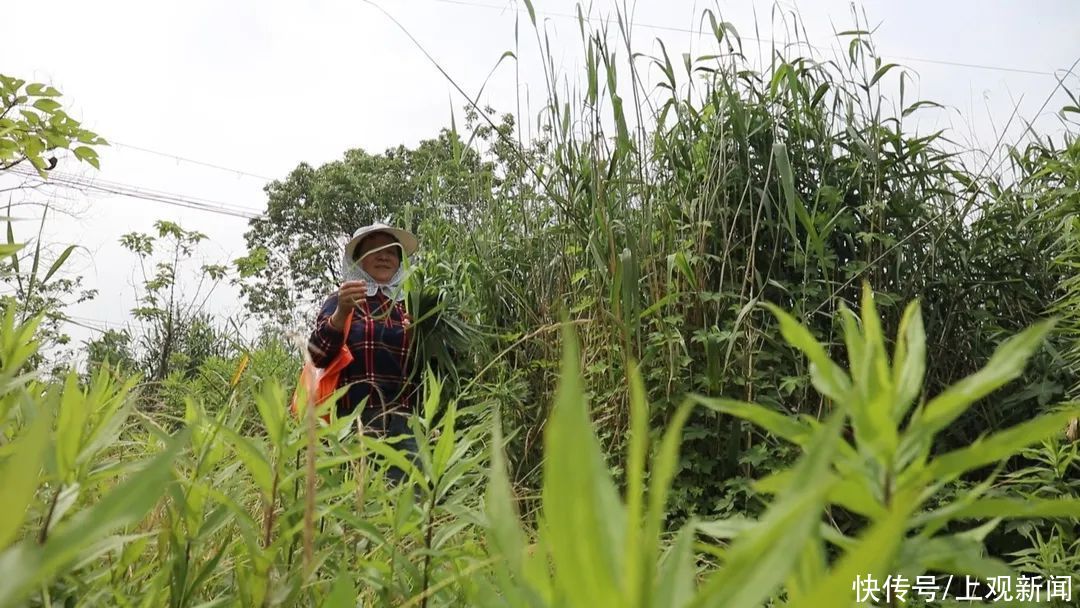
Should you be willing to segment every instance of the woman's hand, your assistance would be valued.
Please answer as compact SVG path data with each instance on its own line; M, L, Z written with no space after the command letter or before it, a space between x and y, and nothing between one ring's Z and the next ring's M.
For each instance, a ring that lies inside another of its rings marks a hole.
M344 328L345 321L351 314L360 301L367 297L367 287L365 279L364 280L348 281L341 284L338 293L338 302L335 311L331 317L330 322L336 329L340 330Z

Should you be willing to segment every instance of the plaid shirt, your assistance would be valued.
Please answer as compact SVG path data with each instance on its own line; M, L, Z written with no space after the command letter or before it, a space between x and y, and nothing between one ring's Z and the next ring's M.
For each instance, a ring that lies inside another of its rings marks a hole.
M367 397L367 403L360 416L364 426L376 430L387 431L390 427L401 428L400 423L391 420L391 413L406 414L411 412L415 389L409 381L411 368L410 337L403 323L405 312L403 303L392 301L380 292L364 300L354 311L347 343L354 359L342 372L338 386L352 385L337 403L337 415L348 415ZM334 328L329 321L337 306L338 296L334 293L323 305L308 343L308 350L316 367L326 367L340 350L344 338L342 330Z

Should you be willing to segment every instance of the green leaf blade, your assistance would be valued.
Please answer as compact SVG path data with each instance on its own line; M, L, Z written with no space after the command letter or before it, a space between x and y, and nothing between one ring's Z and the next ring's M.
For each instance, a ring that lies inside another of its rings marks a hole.
M579 369L580 361L578 342L573 330L568 326L563 331L564 352L554 408L545 430L545 460L543 466L543 533L552 557L557 588L572 604L614 608L625 605L617 578L618 565L621 561L625 516L587 413Z
M0 550L6 547L14 540L27 513L40 481L40 473L48 446L51 417L41 413L14 445L13 453L0 468L0 504L6 505L4 509L0 509Z

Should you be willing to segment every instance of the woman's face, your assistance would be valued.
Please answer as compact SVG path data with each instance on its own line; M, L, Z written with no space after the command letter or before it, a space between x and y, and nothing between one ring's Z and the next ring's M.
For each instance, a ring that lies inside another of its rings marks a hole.
M360 264L362 269L380 283L387 283L397 271L401 263L399 257L400 247L387 247L362 258L368 252L392 243L397 243L396 239L385 233L376 233L364 239L357 248L358 256L362 257Z

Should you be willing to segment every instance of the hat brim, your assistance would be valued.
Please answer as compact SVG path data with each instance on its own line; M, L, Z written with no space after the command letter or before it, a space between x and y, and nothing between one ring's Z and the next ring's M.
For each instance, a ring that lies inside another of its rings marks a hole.
M405 256L412 255L417 250L419 245L418 240L413 234L405 230L391 227L381 226L374 226L362 229L356 232L352 239L346 244L345 251L348 260L354 259L355 250L363 239L378 233L385 233L395 238L401 245Z

